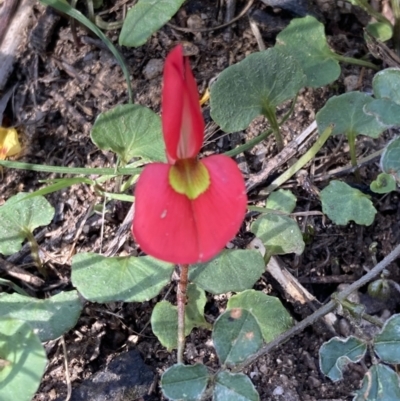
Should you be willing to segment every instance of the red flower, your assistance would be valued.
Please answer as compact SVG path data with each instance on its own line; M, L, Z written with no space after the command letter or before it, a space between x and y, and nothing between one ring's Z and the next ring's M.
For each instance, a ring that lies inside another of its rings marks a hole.
M162 260L174 263L185 264L204 262L217 255L236 234L243 220L246 209L247 199L243 177L235 162L231 158L221 155L215 155L198 160L197 156L203 144L204 122L199 104L197 86L191 70L188 58L184 57L182 46L179 45L171 51L166 60L164 69L162 99L162 124L168 164L160 163L149 164L144 169L137 183L135 193L135 215L133 223L133 234L142 250L148 254Z

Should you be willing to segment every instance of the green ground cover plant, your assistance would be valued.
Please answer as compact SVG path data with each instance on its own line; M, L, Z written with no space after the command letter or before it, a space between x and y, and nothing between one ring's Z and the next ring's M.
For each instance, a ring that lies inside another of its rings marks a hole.
M400 69L390 68L376 73L373 83L373 95L361 92L351 92L330 98L316 115L320 140L274 184L263 207L247 207L258 213L250 229L266 248L265 254L249 249L225 249L225 245L238 231L247 210L245 183L235 163L230 157L249 149L248 143L224 154L198 158L203 142L204 123L198 100L198 93L188 58L183 56L181 46L174 48L167 58L164 74L162 119L148 107L133 103L128 70L122 57L100 29L81 13L61 0L42 0L44 4L62 11L85 25L105 42L123 68L131 103L117 106L97 116L90 135L93 143L102 151L112 151L116 156L115 167L107 169L54 167L0 160L2 167L73 174L77 177L52 180L45 188L31 194L21 193L9 199L0 209L0 254L10 255L18 251L25 240L29 242L40 274L46 277L46 267L42 265L32 230L51 222L55 211L43 196L77 183L87 184L107 201L114 199L135 202L134 236L147 256L108 257L94 253L78 253L72 257L71 276L72 290L62 292L47 299L36 299L13 285L14 293L0 295L0 398L6 400L17 393L19 401L29 401L37 390L46 365L46 357L42 342L56 339L74 327L83 309L84 300L101 303L118 302L144 302L157 297L177 270L179 276L176 305L164 300L157 303L151 315L151 329L168 352L177 349L177 361L161 377L161 391L170 400L198 400L210 397L219 401L254 401L260 398L253 384L243 371L252 362L329 312L339 308L358 314L358 319L368 319L367 315L346 300L349 294L379 276L384 268L400 254L400 245L372 270L306 319L296 324L280 300L253 289L273 255L302 254L305 247L304 236L292 216L297 200L293 193L278 187L312 160L331 135L344 135L349 144L351 164L357 169L356 144L360 135L378 138L387 128L400 126ZM284 149L281 127L292 115L278 121L277 108L287 101L295 102L301 88L327 86L339 78L341 63L352 63L376 70L376 66L367 61L339 56L329 48L322 24L312 16L293 20L278 36L275 47L249 55L240 62L225 69L210 89L211 116L224 132L245 130L256 117L265 116L272 130L260 135L258 142L273 132L278 150ZM372 338L333 338L320 349L321 371L332 380L341 380L344 365L359 362L369 351L377 356L353 400L400 399L400 387L397 372L387 365L399 364L400 318L395 315L385 322L374 321L382 330ZM333 180L319 193L322 211L335 225L346 225L350 222L367 226L373 224L376 210L370 196L342 181ZM183 1L147 2L140 0L127 14L118 41L123 46L140 46L178 10ZM218 371L211 371L203 364L184 365L185 338L195 327L209 331L219 363ZM400 138L395 138L381 151L381 173L371 184L373 192L384 193L397 190L400 180ZM206 292L216 295L233 292L225 309L212 324L204 316ZM106 192L101 184L116 179L116 193ZM373 282L376 288L391 286L381 278Z

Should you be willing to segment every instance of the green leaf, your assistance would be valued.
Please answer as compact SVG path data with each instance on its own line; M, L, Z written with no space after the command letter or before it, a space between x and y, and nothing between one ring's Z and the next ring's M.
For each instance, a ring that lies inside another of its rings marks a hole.
M383 99L383 98L391 100L396 103L400 105L400 68L388 68L375 74L372 84L375 98L379 99Z
M319 359L321 371L333 381L337 381L343 379L343 370L346 365L351 362L359 362L364 356L368 346L361 340L351 335L349 338L343 339L335 337L322 345L319 351Z
M292 213L295 208L297 199L290 190L280 189L271 193L268 198L266 204L266 208L272 209L280 211L287 213Z
M212 119L226 132L233 132L242 130L247 128L253 119L261 115L267 116L275 113L275 108L285 101L294 98L303 85L305 77L300 67L294 58L277 48L271 48L265 51L253 53L240 62L225 69L219 76L217 81L211 87L210 101Z
M385 323L380 333L375 337L374 342L374 351L383 362L391 364L400 364L400 314L396 314L389 318Z
M30 401L39 387L41 379L44 373L47 362L45 351L39 339L34 333L28 323L14 319L8 318L0 318L0 362L4 365L0 370L0 399L6 401L16 400L21 401Z
M75 326L77 322L83 307L82 301L80 299L77 291L71 291L67 292L63 292L46 299L38 299L17 294L0 294L0 318L4 318L8 317L28 322L39 337L42 342L56 339Z
M161 386L164 396L171 400L178 401L197 401L201 399L201 397L205 390L209 379L209 375L207 369L204 365L200 364L193 365L191 366L179 364L175 364L164 372L161 378Z
M370 184L370 188L373 192L377 193L382 194L388 193L396 190L396 182L395 178L391 175L386 173L382 173L378 175L376 180L375 180Z
M133 47L137 47L143 45L149 37L169 21L178 10L185 0L139 0L136 5L131 8L128 12L119 37L119 44L124 46Z
M320 197L322 204L323 213L327 215L333 222L339 225L347 225L351 219L358 224L367 226L371 225L377 212L375 208L367 195L356 189L340 181L331 181L328 186L323 189L320 193Z
M258 394L251 381L246 375L239 373L234 374L226 371L222 371L217 374L215 381L215 387L213 395L213 401L257 401L260 399Z
M254 316L247 310L239 308L235 308L227 311L220 315L214 324L214 329L212 335L213 343L220 361L222 365L227 365L229 366L237 364L243 361L248 357L257 352L260 348L262 344L262 334L259 326Z
M169 283L175 265L157 260L149 256L139 257L112 257L108 258L94 253L81 253L75 255L72 259L72 270L71 279L73 284L82 295L89 301L102 303L122 301L123 302L141 302L146 301L158 295L164 286Z
M398 182L400 183L400 137L397 137L390 142L386 147L381 157L380 163L382 171L388 174L393 174Z
M302 234L296 222L291 217L272 214L263 214L256 219L252 224L250 230L264 243L268 256L295 253L299 255L304 251L305 245Z
M94 144L102 150L111 150L120 156L122 163L127 164L134 157L138 157L142 158L144 162L153 161L166 161L165 156L160 117L148 108L138 105L126 104L128 105L119 105L112 109L99 115L94 123L91 134L91 138Z
M380 364L372 366L365 375L362 383L362 387L356 394L352 401L398 401L400 398L400 393L399 378L396 372L387 366Z
M365 29L372 36L382 42L384 42L392 38L393 34L393 29L391 25L387 23L381 22L375 22L367 25Z
M173 349L177 348L178 313L177 311L177 307L166 301L160 301L154 308L151 317L151 323L153 332L157 337L162 345L166 347L170 351ZM198 327L202 327L207 329L211 329L211 325L204 319L204 308L207 300L206 297L205 292L194 284L189 284L187 288L187 301L185 311L185 336L189 335L193 328Z
M232 296L229 300L227 306L228 310L237 308L241 308L250 311L256 320L261 330L264 341L269 342L291 327L293 326L293 320L290 315L277 297L269 296L260 291L251 290L247 290L239 294Z
M379 123L387 127L400 126L400 105L396 103L389 99L376 99L365 106L364 109L365 113L373 116L377 119Z
M372 97L365 93L355 91L332 97L328 100L322 109L317 113L316 117L319 133L322 134L329 125L333 124L334 128L331 135L338 135L343 134L347 136L351 134L356 135L364 135L377 138L381 132L386 128L376 120L374 116L368 115L363 111L366 106L373 101Z
M307 78L303 85L316 88L327 85L335 80L339 77L341 70L338 62L334 58L334 54L330 49L327 43L324 25L315 18L311 16L301 18L293 19L287 27L279 33L276 40L279 47L284 49L289 54L295 58L301 66Z
M22 243L32 231L38 227L48 225L54 217L54 209L47 201L44 197L40 196L27 199L23 199L28 193L19 193L6 201L4 205L0 207L0 252L4 255L10 255L17 252L21 249Z
M178 320L178 316L177 307L173 305L167 301L160 301L154 306L151 316L151 322L152 330L162 345L167 348L169 352L177 348L177 340ZM189 333L185 324L185 336L189 334Z
M238 292L252 287L265 270L265 264L263 259L259 252L251 250L225 250L215 258L209 262L201 264L196 264L189 267L189 280L205 290L213 294L222 294L231 291Z

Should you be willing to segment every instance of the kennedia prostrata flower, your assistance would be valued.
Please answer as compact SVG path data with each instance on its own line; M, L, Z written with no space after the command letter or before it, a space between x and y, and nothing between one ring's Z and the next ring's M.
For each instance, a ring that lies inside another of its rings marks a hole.
M173 263L188 264L207 261L219 253L238 231L243 220L246 209L247 199L243 177L237 165L231 158L221 155L214 155L198 160L197 156L203 144L204 132L204 122L199 104L197 86L187 57L183 57L183 46L179 45L171 51L166 60L164 69L162 97L162 125L168 163L153 163L146 166L140 176L135 189L135 216L133 222L133 235L144 252L159 259Z

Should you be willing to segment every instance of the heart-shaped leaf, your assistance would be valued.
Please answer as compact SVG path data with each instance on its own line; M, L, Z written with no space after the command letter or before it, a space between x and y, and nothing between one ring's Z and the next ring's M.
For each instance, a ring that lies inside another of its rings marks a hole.
M331 135L336 135L343 134L347 136L352 135L364 135L377 138L386 127L379 123L374 116L368 115L364 112L364 108L373 101L372 97L365 93L355 91L332 97L328 100L322 109L317 113L316 117L319 133L322 134L332 123L334 127Z
M71 291L67 292L62 292L46 299L38 299L17 294L0 294L0 318L10 317L28 322L39 337L42 342L56 339L75 326L82 310L83 304L79 297L77 291Z
M396 314L389 318L385 323L381 331L374 339L374 351L382 361L391 364L400 364L400 315Z
M304 251L305 245L302 234L296 222L291 217L274 214L264 214L258 217L251 225L251 231L262 241L266 248L266 252L269 256L293 253L300 255Z
M4 255L10 255L20 250L22 243L32 231L38 227L48 225L54 217L54 209L43 196L40 196L24 199L28 194L24 193L19 193L6 201L4 205L0 207L0 253Z
M391 25L387 23L381 22L375 22L367 25L366 30L369 34L378 40L382 42L384 42L392 38L393 34L393 29Z
M41 379L44 373L47 362L46 353L38 337L34 333L29 324L25 322L10 318L0 318L0 361L1 365L0 372L0 399L6 401L16 400L21 401L31 401L40 384Z
M396 182L395 178L391 175L386 173L382 173L378 175L376 180L375 180L370 184L370 188L373 192L377 193L382 194L388 193L396 190Z
M175 364L164 372L161 378L161 386L164 396L173 401L196 401L200 400L210 378L206 367L202 364L198 364L191 366L180 364Z
M347 225L351 220L359 224L368 226L372 224L377 211L370 200L369 197L357 189L351 187L345 183L338 181L331 181L328 186L323 189L320 194L323 212L335 223L339 225Z
M290 190L279 189L279 190L272 192L269 196L266 203L266 208L281 211L285 213L292 213L296 205L297 199Z
M143 45L149 37L169 21L174 14L178 11L184 0L139 0L128 12L123 24L119 39L119 44L124 46L133 47L137 47Z
M221 315L215 322L212 337L217 354L222 365L234 365L239 363L258 351L262 344L262 336L260 328L254 316L247 309L235 308L227 311Z
M224 132L233 132L246 129L254 118L261 115L267 116L275 115L276 107L285 101L294 98L303 85L305 77L300 66L295 59L278 48L271 48L265 51L253 53L240 62L225 69L212 86L210 96L211 116Z
M287 27L279 33L276 39L279 46L296 59L301 66L307 78L304 85L314 88L327 85L338 78L341 70L338 61L334 59L335 55L330 49L327 43L324 25L315 18L311 16L301 18L293 19Z
M322 373L329 377L333 381L337 381L343 379L343 370L346 365L351 362L359 362L365 354L368 346L361 340L351 335L350 337L343 339L335 337L322 345L319 351L320 366Z
M190 266L189 273L189 280L193 282L205 290L214 294L222 294L231 291L238 292L252 287L265 270L265 264L263 259L259 252L251 250L232 250L234 251L225 250L215 258L209 262Z
M288 329L293 325L293 320L290 315L277 297L269 296L260 291L251 290L247 290L239 294L232 296L229 300L227 306L227 310L238 308L245 309L251 312L255 318L261 330L265 342L269 342Z
M213 401L257 401L260 399L258 394L251 381L247 376L241 373L236 373L236 374L224 371L220 371L217 375L215 379L215 387L213 395Z
M166 161L165 154L160 117L150 109L139 105L131 104L119 105L111 110L101 113L97 118L93 126L91 134L91 138L94 144L102 150L111 150L119 155L123 164L127 164L134 157L142 158L144 162L153 161Z
M75 255L72 260L72 270L71 279L73 284L84 297L88 300L101 303L122 301L125 302L141 302L146 301L158 295L164 286L169 283L175 265L157 260L149 256L139 257L112 257L108 258L94 253L81 253Z
M398 401L400 398L400 386L398 374L389 367L382 364L378 364L372 366L365 375L362 383L362 387L356 394L352 401Z

